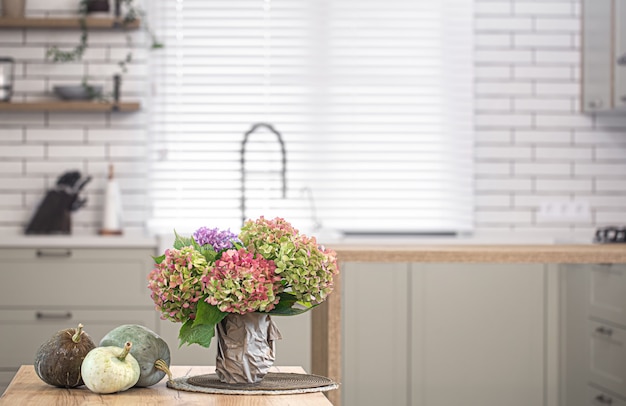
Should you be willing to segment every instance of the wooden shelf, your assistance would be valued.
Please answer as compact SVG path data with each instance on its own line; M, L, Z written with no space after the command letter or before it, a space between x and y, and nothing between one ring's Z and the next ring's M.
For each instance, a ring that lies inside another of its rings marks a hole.
M0 28L13 28L17 29L22 28L51 29L75 29L80 28L80 17L57 17L25 18L4 18L0 17ZM138 19L124 25L122 18L104 17L87 17L86 22L87 28L96 29L138 29L140 25L140 20Z
M122 102L118 103L90 101L45 101L43 102L0 102L0 112L134 112L140 110L140 102Z

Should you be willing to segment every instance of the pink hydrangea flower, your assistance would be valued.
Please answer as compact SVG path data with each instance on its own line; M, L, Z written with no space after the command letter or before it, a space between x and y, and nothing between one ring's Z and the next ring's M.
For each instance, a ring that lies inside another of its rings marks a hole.
M222 312L236 313L243 314L256 311L271 311L280 299L277 294L281 291L280 277L275 274L275 265L273 261L266 260L261 257L256 258L244 249L237 250L231 249L223 252L221 258L216 261L211 273L202 278L204 291L207 295L206 302L217 307Z

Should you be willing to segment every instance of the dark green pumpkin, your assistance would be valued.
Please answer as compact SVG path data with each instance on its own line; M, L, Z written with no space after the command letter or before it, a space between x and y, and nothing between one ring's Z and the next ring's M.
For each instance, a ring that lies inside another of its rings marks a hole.
M81 374L81 366L84 359L88 352L97 346L92 339L82 330L83 325L79 323L78 328L72 328L58 331L48 340L41 345L35 356L34 367L37 374L43 381L50 385L67 388L73 388L84 384Z
M171 375L168 368L170 364L170 351L166 342L152 330L140 325L121 325L112 330L103 337L99 344L100 347L110 346L123 347L127 341L133 343L130 353L137 361L140 367L140 377L135 386L140 387L147 387L156 384L167 374L171 380Z

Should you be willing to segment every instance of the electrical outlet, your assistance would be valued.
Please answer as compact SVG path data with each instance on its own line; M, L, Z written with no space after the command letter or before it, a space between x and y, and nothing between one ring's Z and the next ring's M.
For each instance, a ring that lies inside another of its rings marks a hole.
M537 222L548 222L552 223L556 222L575 223L585 223L591 221L591 212L588 201L550 201L542 202L537 213Z

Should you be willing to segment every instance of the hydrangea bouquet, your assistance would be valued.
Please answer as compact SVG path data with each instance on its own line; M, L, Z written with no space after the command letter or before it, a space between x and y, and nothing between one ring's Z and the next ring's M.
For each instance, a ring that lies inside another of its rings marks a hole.
M319 246L314 237L308 237L292 227L290 223L280 217L270 220L261 217L255 221L247 220L238 236L227 230L200 228L190 237L183 237L175 233L174 247L166 250L164 254L155 258L155 266L148 276L151 295L162 318L182 323L179 334L180 344L198 344L208 348L215 333L215 326L230 313L245 314L251 312L263 312L276 315L296 315L309 310L324 301L333 289L333 277L338 271L335 251Z

